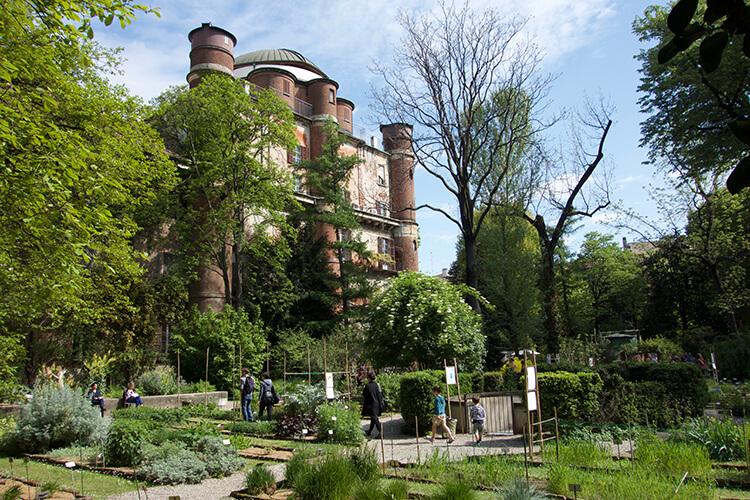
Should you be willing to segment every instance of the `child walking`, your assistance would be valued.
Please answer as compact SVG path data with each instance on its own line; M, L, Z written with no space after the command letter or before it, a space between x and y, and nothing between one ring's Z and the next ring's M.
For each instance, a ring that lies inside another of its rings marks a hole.
M432 434L429 442L434 442L437 431L440 430L448 435L448 444L452 443L455 439L449 428L446 424L446 400L441 394L441 390L439 386L435 386L433 389L434 401L434 406L432 426Z
M475 442L477 445L481 443L484 429L484 424L486 417L486 411L480 403L480 398L477 396L472 397L473 405L470 409L470 415L472 423L472 429Z

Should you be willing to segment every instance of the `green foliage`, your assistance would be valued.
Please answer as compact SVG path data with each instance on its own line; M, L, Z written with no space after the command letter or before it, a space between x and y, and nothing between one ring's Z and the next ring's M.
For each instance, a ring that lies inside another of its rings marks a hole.
M406 432L411 434L415 432L415 417L418 417L419 427L419 433L422 435L426 434L431 427L431 418L433 410L433 399L432 390L435 385L439 385L434 376L427 372L415 372L404 375L401 380L399 404L404 421L404 427Z
M137 465L143 460L143 450L153 432L153 427L151 422L126 419L115 419L110 427L106 440L105 447L105 459L107 464L118 466L132 466Z
M611 459L611 454L608 443L603 444L599 442L587 441L567 440L559 446L559 463L584 467L599 467L608 465ZM554 455L550 449L549 451L550 455Z
M250 422L244 421L239 421L237 422L233 422L225 426L227 430L231 431L233 433L238 433L250 436L259 437L273 437L276 433L276 421L254 421Z
M142 254L133 247L133 240L156 201L171 189L177 179L162 142L145 120L143 103L107 81L107 74L116 71L116 53L89 41L95 19L108 22L117 19L123 27L131 22L137 12L151 10L135 2L71 1L28 2L9 0L0 13L0 36L5 42L0 49L0 84L6 91L0 107L0 162L6 167L0 182L0 226L0 291L4 298L0 307L0 330L4 339L27 336L38 359L71 359L70 346L91 344L81 338L96 329L100 339L115 343L123 353L134 345L133 338L148 330L153 336L154 326L130 293L143 282ZM111 337L110 324L120 321L128 326L117 331L118 339ZM41 335L54 330L55 335ZM6 361L20 361L13 356Z
M522 478L516 477L504 487L500 491L499 499L504 500L542 500L548 497L536 489L535 486L528 483Z
M175 443L169 442L157 447L151 446L147 447L144 453L143 463L138 469L138 475L143 479L152 484L178 484L187 483L191 484L198 483L209 476L205 462L200 459L198 454L187 449L182 445Z
M177 381L174 369L170 366L158 366L141 374L136 380L136 385L144 396L168 394L173 394L177 392Z
M708 452L703 446L697 444L676 442L664 442L657 438L650 439L639 439L636 445L635 455L639 466L659 473L678 478L687 472L690 478L705 478L710 476L712 472L711 463Z
M430 496L430 500L475 500L479 499L479 495L477 491L474 490L471 484L461 479L455 479L457 480L448 481L440 485L438 492Z
M245 483L245 488L249 494L257 496L262 494L271 495L276 491L276 480L273 474L267 466L259 464L254 467L246 474Z
M746 458L745 439L750 433L750 428L746 428L744 433L741 424L736 424L730 420L722 420L706 417L702 417L689 420L683 423L681 427L672 433L670 439L676 442L697 444L703 447L708 453L711 459L720 461L741 460Z
M356 475L361 481L370 481L379 477L380 471L380 467L374 450L364 445L358 448L352 449L348 452L348 457Z
M581 418L589 420L598 416L599 410L600 395L602 390L602 379L597 373L587 372L572 373L560 371L561 372L544 372L538 374L538 381L541 399L542 410L546 418L551 416L555 407L559 418Z
M235 471L240 469L244 464L244 459L238 456L236 449L231 446L224 445L222 438L215 436L204 436L196 442L195 447L200 459L204 461L208 474L212 477L220 477L228 475Z
M158 105L153 122L164 138L174 156L186 167L180 190L181 203L176 208L174 230L179 237L182 256L190 267L213 264L224 280L226 302L237 310L246 305L243 297L244 257L247 241L246 227L252 222L255 234L264 234L269 227L286 228L285 212L294 202L290 176L266 151L272 148L290 149L295 144L293 112L271 89L245 88L242 81L215 72L203 75L199 86L189 90L184 87L169 90L156 100Z
M659 361L671 361L673 357L680 358L684 352L680 345L673 341L665 338L661 336L657 336L643 341L626 346L623 350L627 353L640 353L644 354L653 353L657 353Z
M377 480L370 480L372 481L363 482L358 485L353 494L353 498L360 500L406 500L409 496L408 481L392 481L385 484Z
M311 385L301 384L295 387L294 390L285 396L285 413L292 415L310 415L315 414L317 408L326 401L324 384L320 383Z
M317 408L318 418L318 435L322 440L337 443L354 445L363 441L364 437L360 423L360 415L357 408L347 406L340 402L328 403Z
M377 376L376 381L380 384L388 411L399 411L400 409L399 403L400 395L401 374L388 373L386 374L382 373Z
M750 379L750 365L747 361L750 357L750 330L739 336L734 336L719 340L715 343L712 349L715 352L717 367L722 378L746 380Z
M143 406L139 407L133 407L117 409L113 411L113 417L117 420L123 419L145 421L157 423L177 424L185 421L186 412L179 408L155 408Z
M251 321L243 311L237 311L227 306L223 311L218 313L212 312L200 313L196 308L192 309L186 319L176 326L173 338L174 353L179 348L181 356L181 373L189 380L199 380L205 378L206 349L209 349L209 382L222 390L231 390L236 384L237 374L232 371L236 353L241 347L243 363L253 373L259 372L263 364L267 344L265 331L260 321Z
M93 383L96 382L99 386L102 391L107 381L107 377L110 373L117 358L107 353L101 355L97 353L93 353L88 359L84 361L83 366L89 379L89 383Z
M481 331L481 318L464 300L463 295L470 291L464 286L457 286L440 279L413 272L404 272L391 280L388 287L375 297L369 311L370 326L367 335L367 344L370 348L369 354L377 365L407 367L416 362L425 367L439 366L443 359L457 358L462 369L475 369L481 367L485 353L485 338Z
M13 485L2 493L2 500L19 500L23 498L22 496L21 487L18 485Z
M503 373L498 371L491 371L482 373L482 391L487 392L500 391L505 390Z
M109 419L102 418L98 408L92 406L89 400L85 399L81 393L67 386L60 386L52 384L41 384L36 386L32 394L33 398L21 408L21 413L16 423L16 428L10 438L16 449L25 452L40 452L73 444L87 445L103 441L106 435Z
M319 459L310 461L301 459L292 466L291 478L288 469L287 478L295 492L296 496L301 500L349 500L350 496L357 484L358 480L357 474L347 456L338 450L327 453ZM287 466L292 464L291 460Z

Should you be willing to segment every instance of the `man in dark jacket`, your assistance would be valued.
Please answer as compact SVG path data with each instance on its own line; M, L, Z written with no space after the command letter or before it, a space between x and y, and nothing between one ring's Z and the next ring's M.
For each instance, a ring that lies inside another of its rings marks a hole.
M367 374L369 382L364 386L363 393L363 398L362 415L370 418L370 426L366 434L370 438L374 427L378 429L379 434L382 434L382 427L379 418L385 408L385 404L383 394L379 384L376 381L376 377L374 371Z

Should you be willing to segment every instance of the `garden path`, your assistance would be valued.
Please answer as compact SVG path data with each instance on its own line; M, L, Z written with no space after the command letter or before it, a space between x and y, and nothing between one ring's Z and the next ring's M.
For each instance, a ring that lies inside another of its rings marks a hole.
M219 479L208 479L198 484L186 484L170 486L161 486L149 487L145 491L141 490L140 497L137 492L132 492L109 497L109 500L132 500L136 499L147 500L167 500L171 496L179 496L181 500L210 500L228 498L232 491L242 489L246 473L241 471L227 477ZM273 464L268 466L279 482L284 476L285 464Z

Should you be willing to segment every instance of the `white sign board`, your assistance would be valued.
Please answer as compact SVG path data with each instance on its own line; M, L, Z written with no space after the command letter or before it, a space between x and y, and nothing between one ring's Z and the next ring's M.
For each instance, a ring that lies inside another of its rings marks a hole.
M446 366L445 369L446 384L451 385L456 385L457 383L456 370L455 366Z
M536 366L526 366L526 391L536 391Z
M534 391L531 391L527 392L527 403L528 411L536 411L537 409L536 392Z
M327 372L325 374L325 381L326 399L335 399L335 395L333 377L333 373Z

